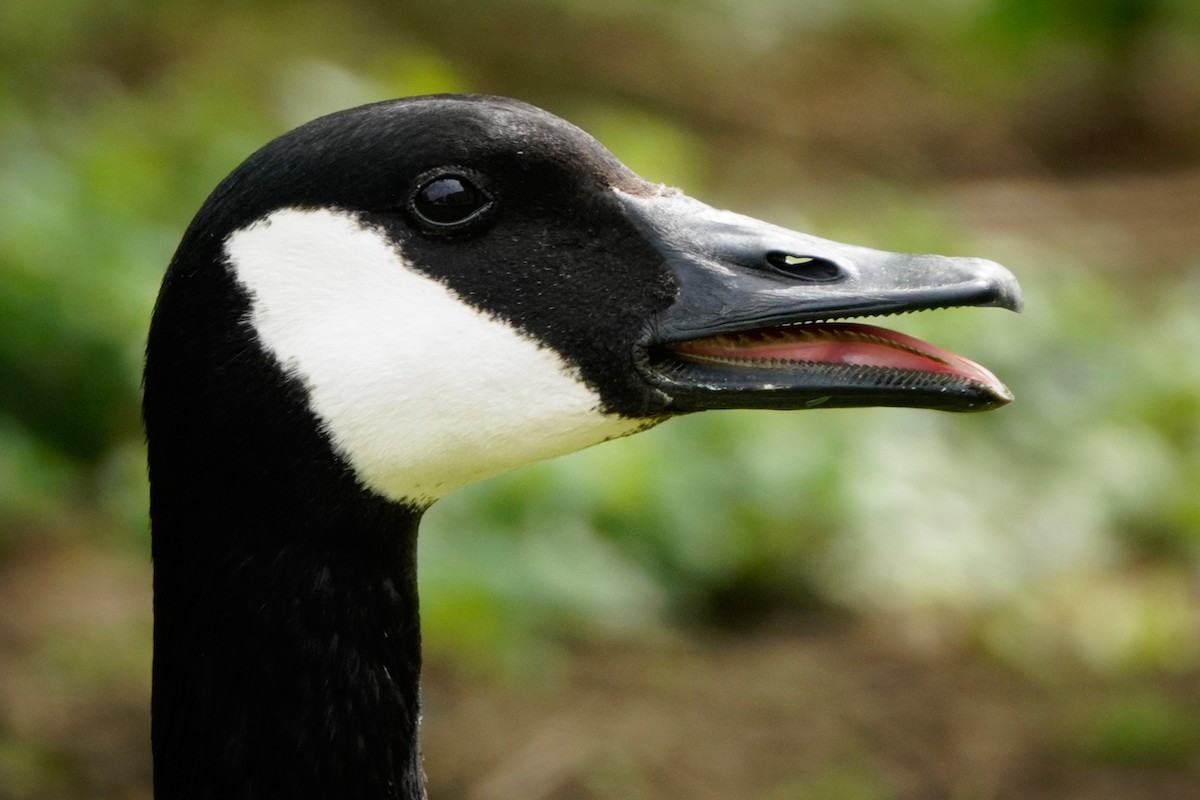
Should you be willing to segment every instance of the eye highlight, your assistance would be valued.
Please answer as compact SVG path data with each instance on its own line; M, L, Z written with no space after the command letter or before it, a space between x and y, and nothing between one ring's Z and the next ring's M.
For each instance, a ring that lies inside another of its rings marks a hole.
M432 228L444 230L457 228L482 217L493 205L493 197L469 177L457 172L440 172L422 181L410 202L410 207L419 220Z

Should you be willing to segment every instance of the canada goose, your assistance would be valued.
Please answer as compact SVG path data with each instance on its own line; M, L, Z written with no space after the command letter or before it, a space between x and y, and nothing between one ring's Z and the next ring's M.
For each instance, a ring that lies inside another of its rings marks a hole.
M833 319L966 305L1019 308L1020 292L1011 274L991 261L891 254L827 241L713 208L637 177L586 133L548 113L515 101L491 97L433 96L369 105L324 117L285 134L255 153L215 189L186 232L161 285L147 346L144 411L149 447L155 602L152 728L157 798L421 798L425 790L418 744L420 645L415 570L416 531L422 513L436 498L457 487L532 462L644 429L675 415L712 408L796 408L883 405L974 411L999 406L1011 397L992 373L969 361L893 331Z

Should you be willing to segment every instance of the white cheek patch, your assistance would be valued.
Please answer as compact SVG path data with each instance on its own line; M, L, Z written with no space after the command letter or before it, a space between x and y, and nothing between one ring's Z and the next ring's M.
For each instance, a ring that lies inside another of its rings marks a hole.
M556 352L461 300L446 286L411 269L393 243L342 211L283 209L229 236L225 251L235 278L250 292L250 322L266 348L289 374L299 377L309 390L309 402L340 454L368 487L390 498L426 504L459 486L645 428L648 422L602 413L599 398Z

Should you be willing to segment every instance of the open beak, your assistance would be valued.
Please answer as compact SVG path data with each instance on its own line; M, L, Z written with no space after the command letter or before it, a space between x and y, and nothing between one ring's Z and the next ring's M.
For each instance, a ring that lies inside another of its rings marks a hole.
M908 336L881 327L843 320L959 306L997 306L1019 311L1023 300L1016 279L999 264L981 259L888 253L817 238L711 207L680 194L637 196L617 192L630 217L661 252L675 274L679 289L674 303L654 319L639 360L645 378L668 397L672 407L679 412L721 408L779 408L901 406L956 411L988 410L1010 402L1012 394L991 372L976 363Z

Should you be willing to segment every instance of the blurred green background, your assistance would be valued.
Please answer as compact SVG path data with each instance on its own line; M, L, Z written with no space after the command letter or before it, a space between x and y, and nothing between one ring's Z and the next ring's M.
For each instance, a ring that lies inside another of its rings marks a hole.
M1191 0L811 0L461 0L457 2L159 0L6 0L0 4L0 798L148 797L149 564L139 379L144 333L161 274L186 224L214 184L264 141L321 113L387 97L443 91L497 92L530 101L582 125L645 177L679 186L704 200L816 234L886 249L986 256L1010 265L1026 288L1026 314L971 309L901 318L896 326L984 362L1012 387L1018 402L992 415L959 416L904 410L708 414L466 489L434 506L421 533L422 602L430 657L426 748L433 796L475 798L1185 798L1200 787L1200 139L1200 5Z

